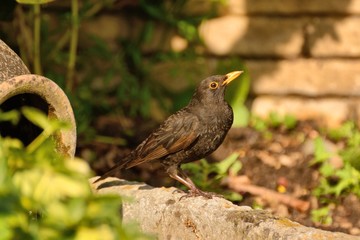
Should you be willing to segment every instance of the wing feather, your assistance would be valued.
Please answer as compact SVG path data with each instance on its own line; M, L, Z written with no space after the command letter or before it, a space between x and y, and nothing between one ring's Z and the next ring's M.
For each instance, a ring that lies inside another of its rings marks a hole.
M139 164L150 161L162 158L169 154L177 152L187 148L198 138L198 129L200 125L199 119L194 115L184 111L181 111L171 116L154 132L142 143L136 148L132 154L135 156L126 166L126 168L130 168Z

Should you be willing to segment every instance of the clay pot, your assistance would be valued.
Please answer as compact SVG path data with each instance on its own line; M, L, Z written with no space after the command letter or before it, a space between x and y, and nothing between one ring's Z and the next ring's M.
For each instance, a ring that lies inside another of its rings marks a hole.
M72 108L67 97L60 87L51 80L42 76L31 74L22 61L4 42L0 40L0 109L3 111L14 109L19 109L23 106L29 106L37 108L47 114L49 118L55 118L60 120L69 122L72 127L68 130L63 130L55 136L56 146L57 151L70 157L74 157L76 145L76 125ZM2 122L0 125L0 132L2 136L18 137L25 145L29 143L39 135L43 131L24 118L15 126Z

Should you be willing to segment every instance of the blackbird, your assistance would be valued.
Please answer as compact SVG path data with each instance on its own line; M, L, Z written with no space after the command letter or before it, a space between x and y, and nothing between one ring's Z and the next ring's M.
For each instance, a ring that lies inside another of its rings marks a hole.
M233 112L231 106L224 100L225 90L228 84L240 75L243 71L235 71L224 75L219 75L211 76L201 81L188 105L166 119L164 123L139 145L126 157L119 162L103 175L94 182L94 183L113 175L117 170L130 168L145 162L157 160L163 165L170 177L180 182L189 188L189 193L185 196L203 196L207 198L211 198L213 194L202 191L196 187L193 182L180 167L180 164L195 161L205 157L215 151L223 141L233 122Z

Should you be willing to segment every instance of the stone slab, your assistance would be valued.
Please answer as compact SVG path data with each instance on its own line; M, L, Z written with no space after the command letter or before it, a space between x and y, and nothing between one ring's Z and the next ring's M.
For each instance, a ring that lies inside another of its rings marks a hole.
M252 81L252 92L256 95L286 95L293 94L307 96L339 96L343 97L354 96L360 96L360 59L296 59L294 60L249 60L245 61L249 71Z
M304 43L304 35L303 30L305 23L303 19L298 19L292 18L286 19L282 18L248 17L230 15L217 18L210 19L204 22L199 28L200 36L209 52L216 55L233 55L252 56L292 58L299 56L302 51L302 47Z
M253 16L227 15L204 21L199 28L199 32L208 53L221 56L232 55L238 55L242 57L265 58L296 58L305 54L314 57L360 57L360 21L359 17L305 17L293 16L289 17L269 16ZM127 18L123 15L106 14L97 16L88 21L84 21L81 26L81 31L87 34L80 34L80 39L85 47L88 40L88 34L97 36L105 40L109 47L115 51L119 51L119 39L138 39L142 30L146 28L147 23L136 17ZM152 33L142 45L142 50L147 53L165 51L177 50L176 43L180 38L172 28L160 23L154 23ZM189 47L187 42L183 37L181 51Z
M183 11L187 15L199 15L207 13L212 10L219 14L225 15L230 14L239 14L243 15L250 14L282 15L305 14L360 14L360 0L311 0L311 1L295 0L231 0L215 2L216 1L196 0L188 0Z
M159 240L185 239L189 240L196 239L218 240L219 239L257 239L262 240L269 239L288 239L297 240L324 239L343 240L357 239L357 237L337 232L330 232L304 226L284 218L274 216L267 211L259 210L254 210L246 206L237 206L222 198L215 197L212 199L206 199L202 197L186 198L181 199L184 193L179 193L176 188L154 188L143 183L129 182L119 179L113 178L109 178L92 186L97 194L118 194L123 197L122 218L124 222L130 222L137 221L143 231L155 235ZM95 178L88 180L93 183Z
M259 96L254 100L251 108L251 112L256 115L265 118L267 118L271 112L275 112L281 115L289 114L295 116L299 120L315 120L328 127L338 127L348 119L360 121L359 114L355 111L360 110L360 103L359 99L326 98L315 99L289 96Z
M330 17L322 18L316 17L311 19L307 29L308 47L308 51L312 57L360 57L360 17L350 17L340 18Z

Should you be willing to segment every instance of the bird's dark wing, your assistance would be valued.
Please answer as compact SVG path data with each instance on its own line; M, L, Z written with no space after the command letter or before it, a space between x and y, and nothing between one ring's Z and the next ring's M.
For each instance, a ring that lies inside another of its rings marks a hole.
M171 116L154 132L143 142L135 149L133 153L135 158L131 160L127 165L126 163L126 168L130 168L139 164L150 161L162 158L169 154L177 152L186 148L196 141L198 137L198 129L200 125L199 119L196 116L185 111L180 111L175 114Z
M120 162L118 163L94 182L95 183L108 177L111 176L120 169L133 167L142 163L162 158L169 154L177 152L188 147L198 139L198 129L200 125L198 118L194 115L193 115L183 110L172 115L156 130L145 140L128 156Z

